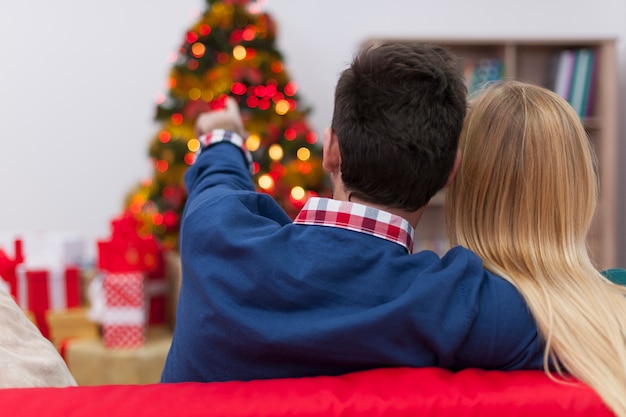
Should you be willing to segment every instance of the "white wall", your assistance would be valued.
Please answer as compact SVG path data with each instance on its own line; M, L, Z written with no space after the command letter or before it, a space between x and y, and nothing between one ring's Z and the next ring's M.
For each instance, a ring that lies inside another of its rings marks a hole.
M152 120L155 94L162 91L169 67L166 56L178 47L186 30L206 7L203 0L142 0L105 2L90 0L26 0L0 3L0 232L73 231L84 233L89 242L109 234L109 220L120 212L124 196L140 179L152 176L146 151L148 143L157 126ZM446 38L479 37L567 37L602 36L619 38L621 74L626 67L626 0L527 0L518 2L490 0L441 0L437 2L420 0L319 0L315 1L269 0L267 8L279 25L278 42L291 75L300 85L301 96L314 110L310 122L319 133L330 121L333 89L338 74L349 62L354 51L363 40L373 37L423 37ZM626 267L626 225L620 225L622 239L619 266ZM619 87L622 109L626 101L626 81L623 76ZM624 212L626 195L621 195L619 212ZM626 146L621 145L621 159L626 160ZM621 127L622 138L626 130L624 120ZM626 168L622 168L622 178L626 177Z

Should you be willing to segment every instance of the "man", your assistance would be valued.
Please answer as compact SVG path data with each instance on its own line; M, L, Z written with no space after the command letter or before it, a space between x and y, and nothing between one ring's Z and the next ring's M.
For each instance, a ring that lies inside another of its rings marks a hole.
M293 223L270 196L255 192L249 171L251 159L243 143L244 132L236 104L230 99L225 110L200 116L197 126L204 148L185 177L189 194L181 230L182 285L173 340L162 376L162 382L243 380L337 374L379 367L408 366L438 366L454 369L469 367L509 369L542 367L542 345L534 322L518 292L504 280L485 271L476 255L462 248L454 248L441 259L432 252L412 253L414 229L429 199L453 179L460 159L456 148L466 109L466 88L454 57L438 46L388 43L362 51L341 75L336 88L332 127L324 131L323 166L332 178L334 199L314 198L308 202Z

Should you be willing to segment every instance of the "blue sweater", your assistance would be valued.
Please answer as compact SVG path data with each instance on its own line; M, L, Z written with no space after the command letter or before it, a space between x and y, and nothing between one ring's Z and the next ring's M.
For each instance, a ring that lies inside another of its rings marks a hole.
M418 367L437 366L455 370L470 367L490 369L542 369L543 346L534 321L518 291L505 280L484 270L480 258L462 247L453 248L442 259L429 250L411 255L401 245L369 234L337 227L294 224L270 196L255 192L244 153L231 143L221 142L204 149L184 177L189 194L181 229L182 282L173 339L162 375L162 382L243 380L340 374L379 367L413 366Z

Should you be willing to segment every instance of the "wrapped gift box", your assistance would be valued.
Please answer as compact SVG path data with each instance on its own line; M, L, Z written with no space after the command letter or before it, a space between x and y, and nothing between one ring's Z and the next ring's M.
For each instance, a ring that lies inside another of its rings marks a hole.
M28 263L22 263L16 267L17 289L17 302L23 310L32 312L35 318L35 322L44 336L49 337L48 326L45 317L47 310L62 310L80 306L81 302L80 295L80 284L79 269L74 266L64 266L56 264L34 266Z
M104 346L109 349L122 348L138 348L143 345L146 325L146 309L144 287L145 274L141 272L129 272L125 273L105 273L103 280L105 299L105 304L101 321L102 325Z
M96 323L90 320L87 315L87 308L83 307L77 307L64 310L50 310L46 312L46 322L48 326L50 339L57 348L63 353L65 345L70 341L76 339L88 339L93 340L100 339L99 329Z
M97 268L106 273L133 273L139 271L145 273L146 280L144 288L145 294L148 299L148 324L165 324L167 315L167 306L168 282L165 275L165 268L162 249L153 236L143 237L138 234L139 221L128 212L126 212L111 221L112 234L110 239L97 241L98 255Z
M67 364L78 385L134 384L145 384L158 383L160 378L171 343L171 331L163 326L152 326L147 330L144 345L138 349L109 349L104 346L102 339L77 338L71 339L67 342L64 353Z
M86 240L82 234L69 232L32 232L32 233L22 233L24 258L29 259L53 259L65 265L74 265L81 266L88 263L86 245Z
M4 282L12 296L17 300L17 281L16 270L17 266L23 262L22 241L21 239L14 239L13 243L14 249L12 255L0 247L0 277Z

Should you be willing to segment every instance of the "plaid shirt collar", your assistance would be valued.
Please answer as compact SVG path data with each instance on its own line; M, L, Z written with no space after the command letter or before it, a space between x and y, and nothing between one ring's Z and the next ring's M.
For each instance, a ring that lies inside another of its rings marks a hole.
M295 224L320 225L347 229L368 234L394 242L404 247L408 252L412 254L414 230L408 221L399 216L367 206L355 203L324 198L312 197L307 202L294 221Z

